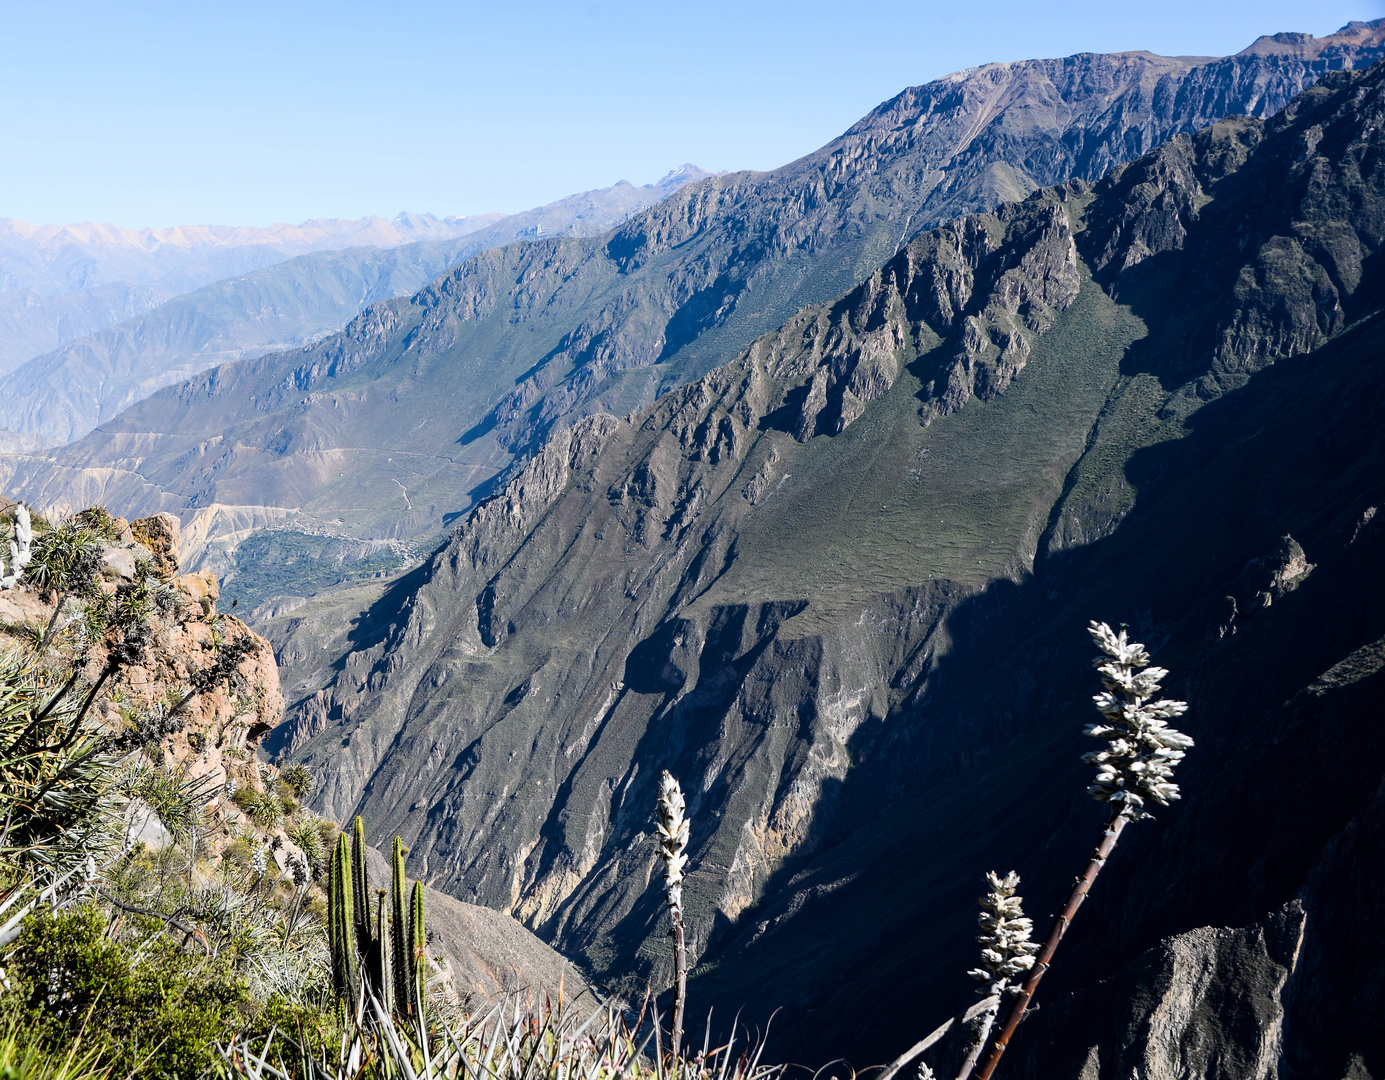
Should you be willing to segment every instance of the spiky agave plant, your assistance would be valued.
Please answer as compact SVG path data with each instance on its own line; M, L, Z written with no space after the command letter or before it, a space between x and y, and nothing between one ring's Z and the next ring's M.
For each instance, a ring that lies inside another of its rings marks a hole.
M681 887L687 859L685 852L689 837L689 824L685 814L685 801L678 782L667 769L661 775L657 811L656 834L660 858L663 862L666 901L672 924L669 933L674 943L675 973L675 993L670 1044L674 1060L679 1059L686 1001L686 978L687 964Z
M295 814L293 826L289 833L289 839L300 848L315 876L320 876L327 856L321 828L321 821L305 810L301 809ZM353 922L356 914L353 909Z
M1153 817L1145 808L1150 802L1164 807L1181 796L1178 785L1172 782L1173 770L1193 744L1192 738L1168 725L1168 721L1187 712L1187 702L1156 698L1168 670L1152 666L1145 645L1130 641L1124 628L1117 634L1105 623L1092 621L1087 628L1100 653L1093 663L1102 678L1103 691L1093 699L1104 720L1086 726L1085 734L1108 741L1106 749L1086 754L1083 759L1098 770L1088 792L1098 801L1109 803L1115 808L1101 840L1059 914L984 1061L975 1074L978 1080L989 1080L1045 972L1058 945L1127 823Z
M714 1047L709 1032L698 1057L676 1061L645 1056L654 1037L653 1027L640 1039L617 1003L608 1002L591 1009L576 1007L572 1001L528 1007L518 995L475 1015L444 1017L431 1024L394 1017L374 1003L347 1019L345 1034L335 1047L313 1045L307 1038L282 1035L260 1043L244 1038L219 1049L231 1074L251 1080L518 1080L523 1078L589 1080L779 1080L784 1067L761 1064L764 1040L753 1040L735 1023L728 1041Z
M100 538L91 530L74 519L61 522L33 541L30 562L25 569L24 579L46 593L55 593L57 597L55 607L40 641L40 652L46 647L53 633L66 600L71 596L89 595L94 592L102 564Z
M185 768L172 769L153 765L144 761L137 761L123 768L119 778L120 793L128 798L141 800L158 819L175 843L186 844L195 833L205 827L207 809L215 795L216 781L212 776L188 777Z
M69 694L77 676L60 683L41 670L36 660L17 649L0 653L0 868L0 877L20 877L39 867L58 873L84 864L89 855L102 853L119 843L117 763L105 749L103 728L87 715L90 702Z

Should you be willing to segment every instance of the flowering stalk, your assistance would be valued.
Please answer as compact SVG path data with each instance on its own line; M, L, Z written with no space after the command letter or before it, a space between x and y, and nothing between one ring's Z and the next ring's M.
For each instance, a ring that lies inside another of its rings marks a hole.
M9 590L19 581L25 568L31 560L32 529L30 512L22 503L15 507L13 537L8 543L9 560L7 573L0 559L0 589Z
M306 855L301 852L291 862L291 875L297 889L297 893L292 914L286 925L284 938L283 951L287 953L291 937L296 927L306 897L313 878L311 865Z
M660 857L665 866L664 875L666 899L672 922L669 934L673 939L675 955L675 993L671 1037L671 1049L675 1062L679 1059L686 995L686 955L681 888L687 857L684 852L689 839L689 823L685 816L685 802L679 784L669 771L664 770L661 777L657 809L656 833Z
M986 876L991 890L979 900L982 910L978 920L983 930L977 941L981 944L982 966L968 973L984 984L977 990L990 1004L975 1022L975 1034L956 1080L968 1080L984 1047L1003 1000L1022 991L1016 978L1034 966L1038 944L1030 941L1033 924L1022 912L1022 899L1016 892L1020 879L1016 872L1012 871L1003 878L991 871Z
M1152 666L1144 645L1129 641L1123 628L1118 635L1106 624L1093 621L1088 630L1101 653L1094 662L1105 689L1093 699L1104 720L1083 729L1090 736L1108 739L1108 748L1084 755L1083 760L1098 768L1089 792L1097 801L1113 804L1114 811L1101 840L1057 918L983 1063L976 1073L977 1080L989 1080L1073 917L1129 821L1149 820L1152 816L1144 808L1148 800L1162 806L1180 797L1178 785L1171 782L1173 770L1194 740L1166 724L1168 719L1185 714L1187 703L1165 699L1152 701L1168 671Z

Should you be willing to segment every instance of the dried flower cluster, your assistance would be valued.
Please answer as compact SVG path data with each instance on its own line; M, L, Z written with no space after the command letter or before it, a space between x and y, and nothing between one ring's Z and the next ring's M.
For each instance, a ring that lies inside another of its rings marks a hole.
M685 850L689 837L689 824L685 814L685 802L679 784L667 769L661 775L656 811L657 815L656 834L660 857L665 866L664 878L667 904L671 918L670 936L673 940L675 959L674 986L674 1003L670 1033L670 1046L674 1059L680 1059L686 996L687 957L684 930L681 889L687 857Z
M31 544L33 536L30 512L22 503L15 507L14 516L13 536L8 545L9 558L7 565L0 556L0 589L10 590L16 584L31 560ZM8 572L4 569L8 565Z
M981 945L982 966L968 973L983 983L977 992L984 997L1018 993L1020 983L1015 978L1032 968L1040 945L1029 940L1033 929L1032 920L1022 914L1022 898L1015 893L1021 878L1012 870L1004 879L994 872L987 872L990 893L980 898L982 911L979 917L982 933L977 939Z
M664 877L668 908L680 918L682 909L681 886L688 856L684 853L689 837L689 824L685 814L685 802L678 781L665 769L661 776L657 810L656 834L660 857L665 866Z
M1105 721L1086 726L1085 734L1109 740L1109 748L1084 755L1083 760L1098 768L1089 792L1099 801L1123 804L1123 809L1133 821L1151 817L1142 809L1147 799L1163 806L1180 797L1178 785L1171 782L1174 768L1194 741L1165 722L1186 712L1187 703L1167 699L1153 700L1168 670L1150 666L1150 657L1142 644L1128 641L1125 629L1116 635L1107 624L1093 621L1088 629L1102 653L1094 662L1106 689L1093 698Z

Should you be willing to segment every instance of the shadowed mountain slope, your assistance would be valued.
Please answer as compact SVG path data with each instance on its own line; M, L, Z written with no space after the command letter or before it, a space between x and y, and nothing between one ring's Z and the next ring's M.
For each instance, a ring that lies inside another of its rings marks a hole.
M556 431L519 474L466 518L443 548L376 601L352 630L331 681L276 736L323 777L319 809L404 835L437 889L511 913L601 974L665 977L669 966L649 823L660 768L682 778L693 824L686 897L695 1008L749 1005L759 1021L780 1004L776 1053L814 1064L843 1053L858 1067L889 1058L971 999L974 903L983 870L1019 868L1035 916L1054 910L1100 829L1078 757L1094 687L1083 626L1091 616L1130 623L1175 673L1198 745L1181 774L1188 803L1131 830L1042 993L1051 1002L1127 968L1151 979L1093 1005L1088 1029L1028 1023L1022 1034L1032 1075L1107 1075L1132 1053L1177 1061L1195 1033L1204 1058L1188 1075L1226 1075L1207 1063L1268 1053L1280 1075L1345 1075L1354 1054L1372 1076L1385 1069L1378 1015L1385 1002L1381 971L1378 889L1385 751L1370 709L1384 633L1385 374L1380 250L1385 241L1385 68L1329 75L1271 121L1235 118L1171 141L1093 186L1077 181L921 235L839 300L806 308L733 360L626 420L598 413ZM1137 1029L1170 986L1147 954L1172 934L1169 956L1219 975L1175 987L1185 997L1214 984L1244 1019ZM1235 980L1236 949L1257 950L1255 987ZM291 614L271 629L283 648L294 644ZM1246 928L1223 936L1194 933L1208 924Z
M122 287L108 286L38 300L51 323L56 309L66 313L46 333L64 337L63 347L40 357L38 348L17 358L30 360L0 384L0 426L16 432L34 432L60 443L71 441L150 393L221 363L300 345L339 331L350 318L374 302L414 292L438 274L480 250L530 237L597 234L709 173L686 164L655 183L637 187L626 182L581 194L470 229L457 238L405 244L389 248L363 247L305 255L186 293L141 316L81 338L65 331L78 323L67 311L88 312L75 301L109 294ZM0 306L11 315L0 327L0 348L6 328L22 342L45 337L35 323L33 294L0 294ZM25 304L9 300L11 295L29 297Z
M1365 65L1381 54L1382 25L1354 24L1330 38L1280 34L1226 59L1167 58L1135 53L987 65L903 92L820 151L771 173L737 173L692 184L602 238L540 240L478 255L406 301L372 307L341 334L305 350L227 366L156 394L50 458L9 459L7 487L45 505L98 500L140 512L170 510L227 545L262 524L297 515L307 529L324 528L357 538L418 537L461 512L516 460L531 452L554 425L600 409L624 413L718 364L807 303L826 301L873 272L925 226L1076 175L1091 180L1173 136L1232 113L1270 114L1328 69Z

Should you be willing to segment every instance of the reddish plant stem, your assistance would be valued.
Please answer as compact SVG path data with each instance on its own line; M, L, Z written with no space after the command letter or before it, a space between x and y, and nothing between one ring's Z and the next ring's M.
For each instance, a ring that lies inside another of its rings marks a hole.
M1082 874L1077 880L1065 905L1059 914L1037 958L1034 966L1016 998L984 1062L974 1075L977 1080L989 1080L1024 1014L1038 984L1049 967L1051 959L1072 920L1118 840L1120 834L1129 819L1123 808L1113 815L1099 844Z
M675 994L672 1020L671 1041L671 1048L676 1068L682 1069L679 1064L683 1031L686 996L687 961L681 908L673 910L674 923L670 934L673 938L675 949Z

